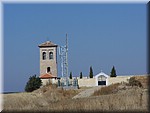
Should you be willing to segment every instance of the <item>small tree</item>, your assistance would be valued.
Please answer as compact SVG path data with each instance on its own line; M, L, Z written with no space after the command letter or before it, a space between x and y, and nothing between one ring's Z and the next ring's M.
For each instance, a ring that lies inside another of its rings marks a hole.
M30 76L29 80L26 85L25 88L26 93L27 92L31 92L39 88L40 88L40 87L42 84L42 82L40 78L38 76L37 78L35 74L34 76Z
M117 77L116 72L114 65L111 71L110 77L116 77L116 75Z
M72 72L70 72L70 79L72 79Z
M82 72L80 72L80 79L82 79Z
M90 70L89 77L92 78L93 78L93 70L91 65Z

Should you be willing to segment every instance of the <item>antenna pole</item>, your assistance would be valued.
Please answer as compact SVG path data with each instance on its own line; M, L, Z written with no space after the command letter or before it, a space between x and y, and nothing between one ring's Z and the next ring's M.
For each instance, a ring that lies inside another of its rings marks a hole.
M68 48L68 36L66 32L66 51Z
M66 85L68 88L68 36L66 32Z
M70 86L69 85L68 80L69 82L68 77L68 37L66 33L66 42L65 46L60 46L59 49L60 61L61 59L61 65L62 77L64 81L65 84L66 82L66 87Z

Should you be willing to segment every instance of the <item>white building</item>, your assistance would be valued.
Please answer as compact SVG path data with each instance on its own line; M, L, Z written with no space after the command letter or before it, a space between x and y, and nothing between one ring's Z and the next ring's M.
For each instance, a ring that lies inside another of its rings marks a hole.
M107 87L108 83L108 78L109 76L101 71L101 72L94 76L95 80L96 80L96 84L95 85L97 86L102 85L106 85Z
M109 76L101 71L101 72L96 75L92 78L85 78L87 77L81 78L83 79L78 78L78 83L79 87L91 87L103 85L108 85L109 84L108 81Z

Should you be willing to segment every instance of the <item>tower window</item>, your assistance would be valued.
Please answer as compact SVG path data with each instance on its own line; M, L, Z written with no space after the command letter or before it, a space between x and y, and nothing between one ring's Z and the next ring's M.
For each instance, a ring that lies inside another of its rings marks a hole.
M46 58L46 52L43 52L42 55L44 61Z
M50 73L50 67L47 67L47 73Z
M49 59L53 59L53 52L50 52L49 55Z

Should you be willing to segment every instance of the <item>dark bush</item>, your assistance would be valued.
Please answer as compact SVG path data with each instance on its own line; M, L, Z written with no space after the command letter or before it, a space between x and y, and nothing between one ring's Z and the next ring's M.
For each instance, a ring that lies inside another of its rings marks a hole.
M37 78L35 74L34 76L30 76L29 80L26 85L25 88L26 93L27 92L31 92L39 88L40 88L40 87L42 84L42 82L40 78L38 76Z

